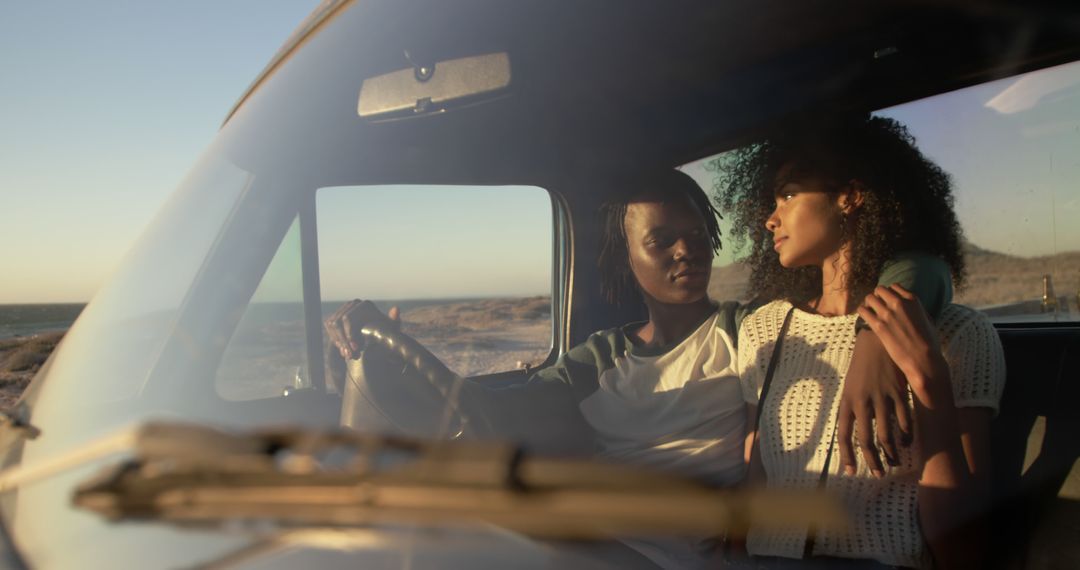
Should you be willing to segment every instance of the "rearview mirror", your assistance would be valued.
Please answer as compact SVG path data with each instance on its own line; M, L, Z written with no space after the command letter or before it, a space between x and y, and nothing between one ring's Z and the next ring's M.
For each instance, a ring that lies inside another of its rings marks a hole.
M367 118L379 118L406 115L427 114L444 111L450 103L474 102L478 96L494 95L508 87L511 81L511 71L509 55L504 52L441 61L430 65L420 65L365 79L361 87L357 108L359 116Z

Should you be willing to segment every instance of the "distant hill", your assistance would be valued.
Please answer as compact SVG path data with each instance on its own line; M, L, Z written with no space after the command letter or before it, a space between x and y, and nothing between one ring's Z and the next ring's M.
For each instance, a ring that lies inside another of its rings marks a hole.
M1050 275L1056 296L1066 297L1075 310L1076 298L1080 290L1080 251L1069 251L1050 256L1024 257L1010 255L983 249L970 243L965 246L968 276L966 287L955 296L957 302L977 307L983 307L1036 299L1041 299L1043 292L1043 275Z
M963 241L962 248L965 254L969 259L973 257L990 255L993 256L1016 257L991 251L993 250L984 249L965 239Z
M747 301L751 297L747 291L747 284L750 274L750 268L743 262L737 261L728 265L713 268L709 289L709 294L712 299L723 301L730 300Z
M966 288L955 295L956 302L976 307L984 307L1042 298L1042 275L1051 274L1056 296L1068 298L1075 311L1076 298L1080 290L1080 251L1063 252L1052 256L1026 257L1015 256L997 252L966 242L964 246L968 275ZM750 273L749 268L740 261L725 266L713 268L712 278L709 291L712 298L720 300L747 300L750 296L747 291L746 282Z

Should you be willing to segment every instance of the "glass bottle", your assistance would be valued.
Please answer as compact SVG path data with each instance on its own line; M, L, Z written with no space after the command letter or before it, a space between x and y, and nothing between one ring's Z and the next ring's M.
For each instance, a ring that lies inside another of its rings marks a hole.
M1058 303L1057 298L1054 292L1051 275L1049 274L1044 274L1043 279L1043 292L1041 304L1041 308L1042 312L1056 312L1058 308Z

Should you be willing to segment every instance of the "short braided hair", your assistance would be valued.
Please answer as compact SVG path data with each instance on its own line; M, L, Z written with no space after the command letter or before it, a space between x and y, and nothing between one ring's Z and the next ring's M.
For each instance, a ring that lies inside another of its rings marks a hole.
M684 196L688 197L701 213L705 221L707 233L714 255L721 249L719 221L721 216L701 187L688 174L673 169L653 172L626 182L626 190L618 198L605 202L600 208L601 239L597 263L601 277L601 293L609 303L616 304L631 291L638 290L629 263L629 253L625 228L625 220L628 204L647 198L663 199Z

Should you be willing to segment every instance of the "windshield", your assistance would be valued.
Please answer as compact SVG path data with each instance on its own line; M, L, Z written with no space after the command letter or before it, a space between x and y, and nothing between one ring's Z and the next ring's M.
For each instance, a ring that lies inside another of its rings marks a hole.
M471 11L423 1L407 9L382 1L345 3L280 59L243 100L107 287L89 304L12 417L40 429L37 439L9 436L5 464L24 482L0 499L4 520L28 562L41 567L249 566L516 567L662 565L716 546L698 527L671 516L670 532L694 536L626 537L607 523L668 495L639 492L654 469L674 478L657 482L714 498L743 480L748 401L757 393L741 384L737 325L754 293L716 230L712 173L696 160L746 144L758 128L832 99L901 117L923 117L923 102L894 108L901 94L865 101L836 86L855 65L842 54L864 35L855 22L827 20L812 29L786 26L792 15L769 13L762 28L793 31L793 38L757 37L756 27L730 24L726 7L703 9L703 20L663 8L580 13L538 1L514 10L498 2L467 3ZM991 282L1017 256L1041 256L1006 294L970 297L988 313L1000 304L1057 309L1059 324L1075 321L1073 290L1076 232L1066 222L1077 201L1062 182L1077 166L1056 156L1038 219L1027 226L1040 240L1023 250L1024 229L995 239L973 191L961 195L974 254L998 252L975 278ZM101 446L102 438L152 419L255 435L254 454L181 437L153 450L186 453L190 462L156 456L146 464ZM1040 113L1075 107L1075 67L1032 115L995 111L994 130L1018 116L1033 118L1014 131L1038 153L1075 150L1076 115L1039 123ZM546 490L586 485L604 462L632 466L586 490L602 494L611 483L636 500L552 494L565 522L553 538L524 514ZM368 465L365 453L388 441L432 449L435 460L373 480L380 468L406 465L392 452L386 464ZM150 501L111 509L115 491L177 474L191 478ZM254 498L242 512L201 510L204 499L241 502L262 492L287 520L261 518ZM339 498L357 508L336 518L289 503L295 483L333 507ZM692 306L696 312L671 331L648 326L649 307ZM417 512L452 500L463 509L422 529ZM949 135L927 118L916 134L938 153ZM388 496L409 516L364 519L370 507ZM965 193L993 176L958 159ZM905 101L944 91L956 83L942 80L904 92ZM495 505L509 505L503 526L468 512ZM403 479L416 490L436 480L454 491L394 494ZM1037 280L1045 272L1059 289L1040 303ZM888 12L866 16L869 35L881 34ZM1022 89L999 83L976 88L979 97ZM968 67L941 70L974 82ZM692 188L677 196L657 192L667 187ZM77 490L93 504L71 506ZM589 538L588 548L555 540ZM880 69L859 80L883 81ZM483 479L479 490L458 483ZM694 33L667 37L682 26Z
M354 45L358 36L339 20L276 70L274 80L239 109L147 230L107 287L88 306L22 404L29 422L43 426L40 438L19 442L21 465L42 466L93 444L113 432L152 418L193 421L228 427L303 424L329 429L350 426L434 437L429 427L445 415L449 403L437 393L410 409L395 423L372 424L383 412L361 409L345 361L331 353L322 322L349 298L373 299L384 310L397 306L406 332L416 335L463 377L479 377L494 385L523 381L528 371L556 358L562 341L553 323L567 293L553 260L560 249L557 201L539 182L535 167L474 177L468 163L443 155L409 175L389 162L396 156L424 162L434 150L388 152L381 123L352 125L358 93L347 76L317 71L320 80L306 75L325 66L309 66L335 53L370 53L368 60L353 59L367 74L384 65L380 53ZM71 488L117 456L113 454L25 484L4 510L21 553L36 565L58 567L124 565L111 557L122 549L132 562L155 556L155 565L180 566L209 562L256 540L250 534L190 533L150 524L139 529L114 527L90 513L70 510ZM534 559L548 561L571 556L537 546L521 559L522 544L483 534L421 543L420 553L459 551L452 556L476 558L471 542L487 544L492 568ZM378 542L343 547L345 553L358 549L398 557L400 544ZM308 113L282 115L290 100L328 97L335 101L308 105ZM409 392L381 396L382 407L412 406ZM349 160L328 160L338 149L348 149ZM55 549L54 539L80 548ZM376 390L395 389L391 377ZM323 563L340 555L323 551ZM295 560L288 547L281 560Z

